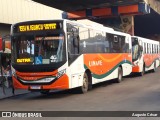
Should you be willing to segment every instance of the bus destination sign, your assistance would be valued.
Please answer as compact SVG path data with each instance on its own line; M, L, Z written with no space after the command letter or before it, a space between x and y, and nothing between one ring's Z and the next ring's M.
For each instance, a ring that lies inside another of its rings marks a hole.
M58 29L57 28L57 24L55 23L49 23L47 24L41 24L27 25L20 25L19 28L19 32L24 32L37 31L50 30Z

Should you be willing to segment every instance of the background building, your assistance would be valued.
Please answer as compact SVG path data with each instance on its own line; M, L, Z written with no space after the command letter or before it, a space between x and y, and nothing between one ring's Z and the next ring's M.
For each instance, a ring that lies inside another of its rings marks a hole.
M0 0L0 37L10 34L10 28L11 24L13 24L17 22L33 20L40 20L57 19L61 19L63 14L63 11L50 7L46 6L36 2L29 0ZM92 23L91 21L87 20L82 20L79 22L88 23L86 24Z

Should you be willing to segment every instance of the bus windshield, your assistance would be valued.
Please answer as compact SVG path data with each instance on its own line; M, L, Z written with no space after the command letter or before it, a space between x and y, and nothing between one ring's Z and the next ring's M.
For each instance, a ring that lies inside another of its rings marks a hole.
M45 64L53 64L59 62L61 62L65 60L64 45L64 35L62 34L48 34L46 35L18 35L13 37L12 42L12 59L13 63L18 64L30 64L34 65Z
M138 61L139 56L140 58L141 53L140 46L138 42L138 39L136 38L132 38L132 59L134 63L137 59Z

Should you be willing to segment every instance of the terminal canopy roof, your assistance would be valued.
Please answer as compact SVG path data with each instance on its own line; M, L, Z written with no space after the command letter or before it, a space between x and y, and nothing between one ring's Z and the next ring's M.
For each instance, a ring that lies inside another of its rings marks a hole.
M101 8L115 6L119 6L138 4L136 3L144 2L144 0L32 0L34 1L48 6L62 10L67 12L74 11L82 10L86 9Z

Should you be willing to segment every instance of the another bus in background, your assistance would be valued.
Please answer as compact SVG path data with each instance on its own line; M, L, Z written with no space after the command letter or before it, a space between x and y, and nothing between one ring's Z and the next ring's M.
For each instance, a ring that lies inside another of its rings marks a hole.
M8 35L6 36L5 36L2 38L0 38L0 80L2 85L0 86L10 87L12 83L12 79L11 66L11 45L10 36Z
M159 57L160 51L159 52L160 45L158 41L148 39L140 37L134 36L132 38L132 57L133 65L132 72L135 73L139 73L141 76L144 75L145 72L151 70L154 72L155 72L160 63L159 61Z

